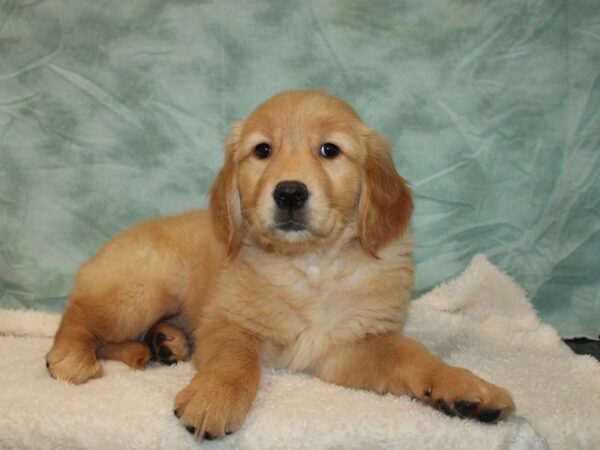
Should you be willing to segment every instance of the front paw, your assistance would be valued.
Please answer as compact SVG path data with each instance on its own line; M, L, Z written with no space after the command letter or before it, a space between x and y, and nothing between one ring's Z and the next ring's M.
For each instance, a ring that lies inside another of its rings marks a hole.
M202 373L195 376L187 387L176 396L174 407L174 413L180 420L187 430L197 438L210 440L223 437L237 430L241 427L253 400L250 390L246 388L243 380L236 380L229 377L225 374L220 375L216 373Z
M73 384L81 384L91 379L102 377L102 366L97 361L93 352L85 351L75 346L71 347L55 345L46 356L46 367L50 375L54 378L61 379Z
M478 377L466 369L455 367L448 367L437 374L421 388L419 398L425 403L430 405L448 415L475 419L482 422L491 423L508 418L515 409L515 405L509 392Z

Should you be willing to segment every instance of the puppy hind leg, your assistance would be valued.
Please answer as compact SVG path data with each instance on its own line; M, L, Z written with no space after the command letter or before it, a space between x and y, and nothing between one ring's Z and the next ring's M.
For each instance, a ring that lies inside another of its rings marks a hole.
M133 341L126 341L128 342L116 343L108 343L100 345L96 351L97 358L123 362L133 369L144 369L150 360L151 356L150 349L145 345L141 343Z
M97 357L122 361L135 368L139 368L147 364L146 356L150 357L150 352L144 345L135 342L150 326L161 318L174 314L177 305L167 300L154 289L140 289L136 284L115 290L105 289L94 295L77 295L72 298L64 314L52 348L47 356L47 367L52 376L78 385L92 378L99 378L102 374L102 367L98 362Z
M100 345L96 351L96 358L123 362L133 369L144 369L148 364L150 360L158 361L164 364L171 365L181 361L185 361L189 360L190 349L187 337L184 332L168 321L164 320L152 326L146 333L143 342L133 341L128 341L117 343L105 343Z

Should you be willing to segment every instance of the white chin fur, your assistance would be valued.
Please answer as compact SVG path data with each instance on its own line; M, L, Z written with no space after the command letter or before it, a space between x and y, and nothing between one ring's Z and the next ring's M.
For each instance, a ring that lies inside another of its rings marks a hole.
M302 230L296 231L294 230L286 231L279 229L275 229L274 232L278 239L293 243L301 242L305 240L310 237L311 237L311 233L307 230Z

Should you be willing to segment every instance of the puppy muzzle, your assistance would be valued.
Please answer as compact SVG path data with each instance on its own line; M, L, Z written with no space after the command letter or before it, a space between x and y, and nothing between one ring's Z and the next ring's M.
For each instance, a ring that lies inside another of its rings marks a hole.
M273 198L277 207L275 217L276 227L281 230L286 232L291 231L301 231L306 229L305 209L309 194L307 186L303 183L299 181L292 180L279 182L276 186L273 192Z

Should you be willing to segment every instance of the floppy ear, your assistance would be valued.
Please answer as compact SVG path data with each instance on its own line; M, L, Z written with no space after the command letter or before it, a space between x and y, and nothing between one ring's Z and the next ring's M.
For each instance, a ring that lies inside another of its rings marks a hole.
M240 201L237 183L237 168L234 159L234 155L240 138L242 127L242 123L237 123L232 126L230 134L225 138L225 162L223 167L217 176L211 188L209 208L212 216L213 224L217 236L227 244L228 250L228 256L232 256L236 254L241 243L242 237L241 223L242 225Z
M359 238L361 245L366 252L377 258L377 251L391 241L400 237L408 226L413 209L413 203L411 191L407 183L396 171L391 154L391 146L389 141L371 129L366 138L367 155L363 168L363 187L361 195L359 211L360 215L359 230Z

